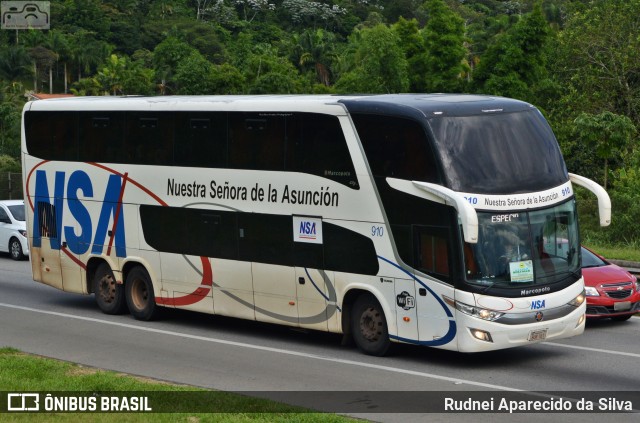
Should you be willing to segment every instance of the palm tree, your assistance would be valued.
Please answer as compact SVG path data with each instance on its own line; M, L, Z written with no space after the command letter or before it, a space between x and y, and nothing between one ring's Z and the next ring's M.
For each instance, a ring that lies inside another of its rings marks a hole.
M30 75L33 70L32 66L32 61L29 55L23 46L17 45L19 46L8 46L0 51L0 79L13 82Z
M335 41L335 35L322 29L311 30L307 29L301 35L293 37L296 44L296 51L299 56L298 63L304 68L310 65L315 69L316 76L319 82L326 86L330 85L331 79L330 63L337 58L337 54L334 52L333 48Z
M78 71L78 80L82 79L82 72L91 72L91 69L101 64L111 54L111 47L106 43L95 38L93 33L85 30L81 30L72 35L70 46L70 55Z
M32 58L34 62L35 67L34 90L36 92L38 92L37 82L38 70L40 68L47 69L49 72L49 76L50 94L51 92L52 79L51 77L52 73L52 68L55 63L58 59L58 55L54 52L40 45L37 46L29 50L29 54Z
M64 92L67 92L68 75L67 74L67 62L70 58L70 50L69 41L65 34L57 30L52 30L48 32L45 42L45 46L57 55L56 62L61 61L63 62L64 72ZM52 72L52 68L50 68L49 77L50 93L52 93L53 83Z

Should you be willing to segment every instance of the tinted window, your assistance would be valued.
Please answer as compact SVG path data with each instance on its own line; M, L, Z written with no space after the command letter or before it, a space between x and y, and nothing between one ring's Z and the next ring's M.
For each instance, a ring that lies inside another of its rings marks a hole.
M238 259L237 213L198 209L141 205L140 212L143 232L146 242L156 250L166 252L227 259Z
M343 132L337 117L317 114L295 114L289 120L289 138L286 170L314 174L337 182L358 190L359 186L355 171Z
M169 113L151 113L127 112L125 122L125 138L124 142L126 159L126 163L168 165L173 164L173 139L174 123L173 114Z
M240 256L240 260L292 266L293 264L293 249L292 220L291 216L259 214L249 213L241 213L239 216L239 233L240 239L239 244Z
M436 162L430 148L428 139L422 126L417 122L412 120L387 116L355 114L353 119L368 160L373 175L403 179L430 182L438 182Z
M124 116L124 112L106 112L102 113L86 112L81 112L79 115L79 134L80 138L79 149L79 157L82 161L93 162L106 162L119 163L124 161L128 161L123 154Z
M325 248L324 256L325 260L325 269L344 272L374 275L378 274L379 266L377 255L372 240L357 233L333 224L323 223L323 237Z
M444 280L450 280L451 275L450 270L451 266L449 241L450 237L447 228L434 227L428 226L414 226L415 258L415 268L427 274L430 274Z
M8 208L14 219L18 221L25 221L25 206L23 205L17 205L13 206L8 206Z
M230 166L235 168L244 169L269 170L280 171L284 170L284 155L287 138L285 116L276 114L254 113L232 113L229 117L229 138Z
M228 162L227 153L227 130L226 113L181 113L175 115L176 135L174 149L174 164L182 166L209 167L227 167Z
M312 174L329 179L354 189L359 189L357 177L338 118L334 116L306 113L148 112L28 112L25 117L27 149L31 155L47 160L187 166L299 172Z
M34 156L49 160L78 160L77 131L77 113L67 112L28 112L25 116L25 129L27 136L27 151Z
M183 254L257 262L279 265L307 267L353 273L375 275L379 270L378 260L373 243L369 238L337 225L322 222L324 244L299 243L293 241L293 221L291 216L184 208L143 205L139 208L144 237L147 243L158 251Z
M604 261L590 251L584 248L581 248L582 262L582 268L595 267L606 266L608 263Z
M560 185L568 180L568 175L556 140L548 124L536 109L528 112L487 114L476 116L432 118L430 122L446 174L447 186L455 191L484 194L504 194L537 191Z

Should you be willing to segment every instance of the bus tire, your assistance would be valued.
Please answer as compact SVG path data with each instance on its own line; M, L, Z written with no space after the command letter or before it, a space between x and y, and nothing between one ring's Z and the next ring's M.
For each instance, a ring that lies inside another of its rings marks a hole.
M98 306L103 313L113 315L126 313L127 307L124 292L124 288L122 284L118 284L110 267L107 263L103 262L98 267L93 278L93 291L95 295L95 300Z
M158 314L158 306L156 305L153 285L147 270L140 266L136 266L128 273L125 284L125 295L128 307L131 314L137 320L149 321L155 319Z
M359 296L354 303L351 313L351 329L354 340L359 350L368 355L377 356L385 356L389 350L391 343L389 338L387 322L384 313L380 304L372 294L367 293Z

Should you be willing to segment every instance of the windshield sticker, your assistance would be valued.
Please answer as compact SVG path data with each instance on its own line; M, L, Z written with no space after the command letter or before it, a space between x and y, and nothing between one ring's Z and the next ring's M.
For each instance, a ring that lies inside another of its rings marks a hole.
M532 260L524 260L526 261L510 262L509 265L511 282L532 282L534 279L533 268L533 264Z

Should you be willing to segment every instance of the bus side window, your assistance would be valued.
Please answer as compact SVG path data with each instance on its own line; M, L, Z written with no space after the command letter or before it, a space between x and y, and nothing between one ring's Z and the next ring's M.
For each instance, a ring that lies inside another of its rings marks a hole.
M430 143L423 127L417 122L409 119L386 116L355 114L353 118L373 175L379 177L387 177L428 182L438 182L438 176L435 157L430 148Z
M288 118L287 123L287 131L291 142L287 144L287 171L296 171L311 174L329 179L357 190L359 185L355 170L339 120L333 116L319 114L301 113Z
M27 149L31 155L47 160L61 160L74 161L78 159L77 122L77 112L27 112L25 120L25 127L27 139Z
M179 166L202 167L228 167L227 140L227 130L226 113L214 112L186 112L177 114L175 122L176 127L174 149L174 156L175 164Z
M449 280L451 276L450 254L449 251L448 233L447 229L442 227L422 226L414 225L413 229L414 233L415 250L416 254L415 263L416 268L428 274L431 274L445 280Z
M165 113L128 112L126 115L126 120L125 143L132 157L128 163L140 164L173 165L173 144L174 122L171 114Z
M124 113L120 112L80 112L79 117L79 134L80 138L79 149L79 160L89 162L113 162L118 163L126 161L123 152L122 145L123 127L122 125Z

